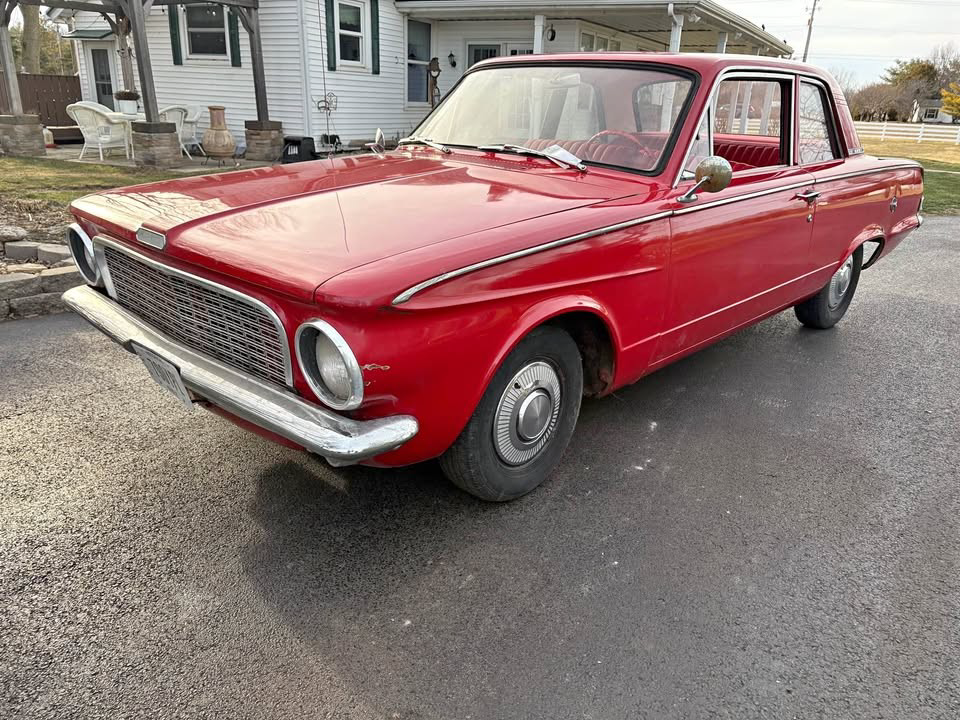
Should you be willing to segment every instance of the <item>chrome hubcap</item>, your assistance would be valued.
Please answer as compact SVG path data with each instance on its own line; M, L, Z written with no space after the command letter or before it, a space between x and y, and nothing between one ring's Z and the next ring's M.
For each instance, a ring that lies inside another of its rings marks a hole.
M559 415L561 394L559 377L555 369L545 361L534 361L519 370L507 385L502 395L496 411L493 430L496 450L501 459L509 465L521 465L533 459L547 444L555 429Z
M832 278L829 285L828 298L828 304L831 309L836 308L842 301L850 285L852 274L852 269L853 259L851 255Z

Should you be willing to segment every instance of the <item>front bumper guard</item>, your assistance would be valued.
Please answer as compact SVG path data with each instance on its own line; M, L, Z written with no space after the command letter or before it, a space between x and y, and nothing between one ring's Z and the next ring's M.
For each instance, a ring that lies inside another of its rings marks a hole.
M133 353L132 342L144 347L178 366L185 386L201 397L252 424L288 439L324 457L335 466L352 464L395 449L416 435L419 423L413 416L401 415L365 421L356 421L309 403L290 392L260 381L171 341L148 326L113 300L87 286L78 286L63 293L63 300L69 307L127 350Z

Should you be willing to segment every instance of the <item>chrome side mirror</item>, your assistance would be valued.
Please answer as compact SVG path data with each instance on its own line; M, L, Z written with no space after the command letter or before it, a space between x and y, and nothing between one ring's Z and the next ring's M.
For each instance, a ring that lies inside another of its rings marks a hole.
M697 192L701 190L712 193L720 191L728 187L732 179L732 168L730 164L725 158L718 156L709 156L700 162L695 171L696 184L677 200L682 203L688 203L698 200Z

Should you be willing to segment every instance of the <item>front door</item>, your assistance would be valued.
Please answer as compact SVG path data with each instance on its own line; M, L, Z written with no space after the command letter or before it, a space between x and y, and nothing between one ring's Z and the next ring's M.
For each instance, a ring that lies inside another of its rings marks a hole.
M672 223L670 290L664 326L656 354L658 365L694 350L731 331L795 301L810 270L810 248L813 226L813 208L799 195L813 189L813 176L793 163L791 108L794 80L789 76L734 76L722 81L706 114L685 169L694 170L698 157L714 153L729 160L734 170L731 186L718 193L701 193L694 202L677 202ZM678 197L692 186L692 179L684 179L674 191Z
M116 72L115 70L114 51L112 44L104 43L88 43L88 60L89 80L93 97L95 101L113 110L115 109L114 93Z

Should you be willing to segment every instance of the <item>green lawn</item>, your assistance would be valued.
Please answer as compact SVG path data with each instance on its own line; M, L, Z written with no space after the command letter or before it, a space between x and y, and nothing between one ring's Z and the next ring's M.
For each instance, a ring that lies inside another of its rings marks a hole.
M14 200L44 201L64 208L75 198L100 190L178 177L182 175L160 171L97 164L38 159L0 157L0 196Z
M926 172L924 178L925 193L924 214L939 215L960 214L960 149L955 145L948 143L882 142L871 140L863 142L865 151L872 155L912 159L924 166Z

